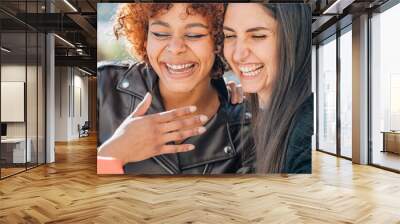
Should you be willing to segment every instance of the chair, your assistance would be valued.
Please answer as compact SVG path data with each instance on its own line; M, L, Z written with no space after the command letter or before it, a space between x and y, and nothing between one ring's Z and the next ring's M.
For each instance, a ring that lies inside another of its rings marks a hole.
M81 127L78 123L78 128L79 138L83 137L87 137L89 134L90 125L89 121L85 121L85 122Z

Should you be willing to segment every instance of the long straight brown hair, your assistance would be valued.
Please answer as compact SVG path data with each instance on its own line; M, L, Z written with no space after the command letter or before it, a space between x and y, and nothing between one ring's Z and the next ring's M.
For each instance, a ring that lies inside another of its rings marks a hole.
M277 32L278 38L278 55L277 78L273 84L273 88L269 103L265 108L259 110L259 102L256 94L251 94L249 102L253 114L254 138L256 145L256 173L278 173L283 172L285 164L285 157L288 146L288 140L291 132L295 124L295 116L296 112L306 99L312 94L311 87L311 11L308 5L304 4L282 4L266 3L262 4L267 12L273 15L278 24L278 28Z

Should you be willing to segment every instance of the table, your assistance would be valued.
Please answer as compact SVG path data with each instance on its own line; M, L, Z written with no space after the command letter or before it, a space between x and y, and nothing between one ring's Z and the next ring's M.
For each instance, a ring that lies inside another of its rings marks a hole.
M384 131L380 133L383 133L383 152L390 152L398 154L400 154L400 131Z

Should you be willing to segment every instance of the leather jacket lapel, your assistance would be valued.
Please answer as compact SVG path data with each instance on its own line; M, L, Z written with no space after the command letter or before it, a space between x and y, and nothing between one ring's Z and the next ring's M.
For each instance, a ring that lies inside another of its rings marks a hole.
M178 157L179 156L175 153L171 154L165 154L157 156L154 158L156 162L160 164L165 169L167 168L163 166L168 166L168 169L173 170L175 175L176 174L181 173ZM154 85L152 88L152 92L151 92L153 97L152 99L152 103L151 107L156 111L160 112L161 111L165 111L165 108L163 104L158 85Z
M220 98L221 104L219 109L217 112L209 121L205 126L207 130L213 130L209 132L207 131L201 135L192 137L182 142L186 144L195 143L197 148L192 151L187 152L179 154L180 162L180 166L182 170L189 169L195 167L209 164L220 161L226 160L231 158L237 156L237 151L234 145L230 135L230 130L229 123L226 119L227 116L225 111L224 106L226 102L223 98ZM213 136L220 136L220 138L213 138ZM212 167L210 167L208 172L211 172ZM210 139L215 139L212 141L207 141Z
M206 125L206 129L213 130L205 133L200 136L195 136L188 139L183 143L191 143L196 144L196 149L190 152L159 155L152 158L161 168L170 174L177 174L182 173L182 170L209 164L216 162L230 159L238 155L230 135L230 123L227 119L229 116L224 108L229 104L228 94L225 83L222 79L214 80L210 80L214 87L219 91L220 107L218 111ZM158 77L152 69L147 66L138 66L134 63L127 71L117 85L117 90L121 91L127 94L134 96L134 102L131 109L131 113L137 105L144 97L147 92L151 92L152 96L152 104L147 114L152 114L161 112L165 110L160 93L158 85ZM206 167L207 173L211 173L212 166ZM222 136L216 139L215 136ZM209 139L214 139L210 143Z
M144 66L142 69L138 70L137 62L136 64L131 65L131 66L124 75L124 77L117 85L117 90L121 91L134 96L141 100L143 99L145 94L149 91L152 95L152 102L151 106L146 114L152 114L161 112L166 110L165 109L162 102L161 97L158 86L158 77L148 66ZM177 154L163 154L165 155L160 155L153 158L164 170L171 174L176 174L181 173L179 167L179 163ZM131 114L137 105L134 105L131 109ZM141 75L132 75L138 73ZM136 103L138 104L140 101Z

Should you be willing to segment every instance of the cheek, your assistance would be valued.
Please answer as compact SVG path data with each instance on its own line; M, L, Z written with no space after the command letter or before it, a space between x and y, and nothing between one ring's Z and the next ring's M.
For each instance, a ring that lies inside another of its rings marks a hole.
M228 64L230 69L236 74L234 75L239 75L241 73L237 66L238 66L236 62L233 59L235 51L235 45L233 43L229 43L225 45L224 46L224 56Z
M270 74L272 79L276 79L275 78L277 74L277 70L279 62L277 48L276 49L275 47L270 50L269 58L270 58L269 64Z
M148 58L150 59L148 60L152 60L154 55L155 49L152 47L155 46L150 43L152 42L147 42L146 50Z
M146 47L146 51L149 58L149 60L157 60L158 57L162 51L163 47L163 44L159 41L155 41L150 38L151 39L148 39Z
M258 46L255 46L254 51L255 51L257 56L266 67L268 71L269 75L275 75L270 73L275 73L276 68L277 64L277 49L273 43L269 42L264 42L262 43L256 45Z
M198 41L198 42L190 44L191 51L194 53L202 65L202 67L211 67L214 61L214 47L212 42L208 41Z
M232 65L232 56L233 48L232 46L228 44L224 44L223 52L224 54L225 59L227 60L230 65Z

